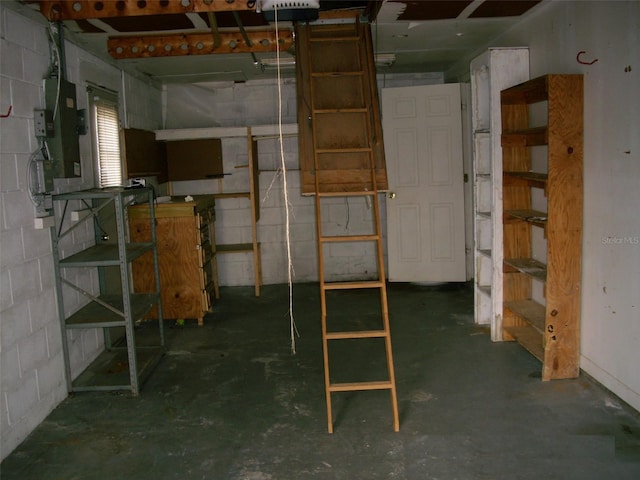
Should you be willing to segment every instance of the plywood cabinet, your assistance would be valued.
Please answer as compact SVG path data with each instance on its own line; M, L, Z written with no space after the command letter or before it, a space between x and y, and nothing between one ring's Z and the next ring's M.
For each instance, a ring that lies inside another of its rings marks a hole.
M503 335L505 340L515 339L542 362L542 380L576 377L579 373L583 191L583 75L546 75L501 91L503 167L503 206L504 296Z
M213 300L217 293L218 286L214 231L215 212L214 207L214 197L210 195L194 196L194 201L185 201L184 197L170 197L156 205L156 223L160 276L161 298L164 317L178 319L197 319L202 326L204 315L211 310ZM148 219L148 205L137 205L129 208L129 222L132 238L144 239L149 236ZM153 280L152 265L141 259L133 263L134 288L144 291ZM150 318L154 318L153 311Z

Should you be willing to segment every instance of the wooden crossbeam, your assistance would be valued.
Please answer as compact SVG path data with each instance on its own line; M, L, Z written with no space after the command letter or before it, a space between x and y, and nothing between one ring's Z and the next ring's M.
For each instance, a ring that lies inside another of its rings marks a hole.
M39 0L40 11L48 20L53 21L92 19L115 17L173 14L198 13L229 11L240 11L255 10L255 2L248 0L119 0Z
M261 31L250 31L246 32L252 46L248 45L240 31L219 33L219 45L214 46L214 36L210 33L182 34L109 37L108 42L108 52L114 59L123 59L212 54L226 53L271 52L278 50L285 51L291 48L294 40L292 30L280 30L277 43L274 30L263 30Z

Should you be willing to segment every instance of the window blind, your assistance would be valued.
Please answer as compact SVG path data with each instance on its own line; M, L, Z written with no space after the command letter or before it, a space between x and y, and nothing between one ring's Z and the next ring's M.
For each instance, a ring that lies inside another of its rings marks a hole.
M119 117L117 99L103 98L107 96L99 95L94 92L92 98L92 102L95 130L95 139L99 187L103 187L119 186L123 184L119 131Z

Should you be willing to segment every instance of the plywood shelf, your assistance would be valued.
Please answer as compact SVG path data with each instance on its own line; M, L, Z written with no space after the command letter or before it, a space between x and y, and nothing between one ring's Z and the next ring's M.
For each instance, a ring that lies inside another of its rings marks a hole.
M542 228L545 228L547 224L547 213L531 209L523 209L521 210L508 210L504 212L504 222L507 223L511 221L523 221Z
M504 263L508 266L511 267L519 272L541 281L546 281L547 273L547 269L546 265L539 261L532 258L519 258L517 259L504 259Z
M546 310L544 306L530 299L505 302L504 307L520 317L528 323L541 334L543 334L545 329L545 320Z
M533 172L521 172L505 171L503 174L503 186L528 186L536 188L546 189L546 186L548 178L548 174Z
M542 336L532 326L520 326L518 327L505 327L506 332L512 336L517 342L540 361L544 361L544 349L542 345Z
M547 127L537 127L528 129L509 131L503 131L501 139L501 143L503 147L518 147L539 146L548 144L548 132Z

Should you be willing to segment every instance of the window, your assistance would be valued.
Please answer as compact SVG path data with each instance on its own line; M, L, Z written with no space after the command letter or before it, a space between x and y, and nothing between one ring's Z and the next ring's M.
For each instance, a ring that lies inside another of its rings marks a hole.
M119 186L123 184L122 163L120 146L119 129L118 97L116 93L90 85L88 89L92 121L97 173L97 183L100 188L106 187Z

